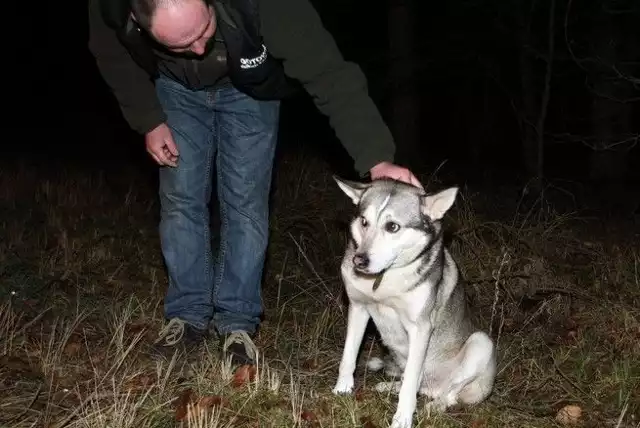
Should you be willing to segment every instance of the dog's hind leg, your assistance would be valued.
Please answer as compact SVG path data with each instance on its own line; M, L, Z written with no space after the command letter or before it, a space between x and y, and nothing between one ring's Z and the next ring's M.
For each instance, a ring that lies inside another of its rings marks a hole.
M443 379L436 389L430 389L429 394L433 397L433 401L427 403L426 407L428 411L444 412L447 408L459 403L470 405L476 404L484 400L490 393L492 389L496 373L495 348L491 339L486 333L479 331L472 334L467 340L452 363L449 375Z

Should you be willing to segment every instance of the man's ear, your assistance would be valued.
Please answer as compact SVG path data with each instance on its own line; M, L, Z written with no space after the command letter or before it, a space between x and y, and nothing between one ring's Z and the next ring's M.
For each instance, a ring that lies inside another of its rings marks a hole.
M450 209L454 202L458 192L458 187L451 187L435 194L423 197L422 208L422 213L430 218L431 220L436 221L442 219L448 210Z
M371 185L371 183L364 183L341 179L337 176L333 174L333 178L341 189L352 201L354 205L358 205L361 199L362 195Z

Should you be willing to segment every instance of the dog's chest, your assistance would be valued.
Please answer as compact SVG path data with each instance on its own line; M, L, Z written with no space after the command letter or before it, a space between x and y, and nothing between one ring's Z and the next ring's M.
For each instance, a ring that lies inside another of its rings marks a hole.
M405 324L408 322L401 313L394 308L390 306L377 303L369 303L367 308L374 323L380 335L383 342L390 348L397 350L405 349L408 345L408 336Z

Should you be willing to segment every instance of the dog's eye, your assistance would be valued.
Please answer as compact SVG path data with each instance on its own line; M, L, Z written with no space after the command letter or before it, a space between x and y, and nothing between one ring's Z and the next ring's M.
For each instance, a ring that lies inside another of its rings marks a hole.
M360 217L361 226L363 227L367 227L368 226L368 222L365 217Z
M400 228L400 227L397 223L393 222L389 222L385 224L385 228L387 232L394 233L396 233Z

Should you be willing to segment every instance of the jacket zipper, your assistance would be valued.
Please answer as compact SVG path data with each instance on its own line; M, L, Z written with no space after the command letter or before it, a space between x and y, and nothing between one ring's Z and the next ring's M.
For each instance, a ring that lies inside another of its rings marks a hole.
M196 86L199 87L200 83L200 81L198 71L198 65L197 60L193 59L191 61L193 66L194 78Z

